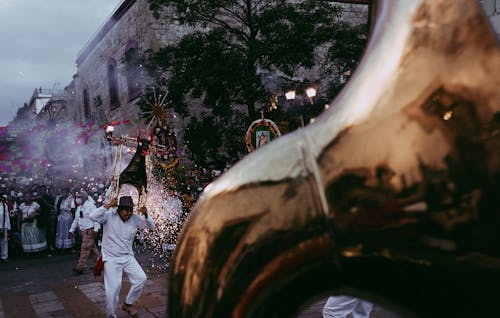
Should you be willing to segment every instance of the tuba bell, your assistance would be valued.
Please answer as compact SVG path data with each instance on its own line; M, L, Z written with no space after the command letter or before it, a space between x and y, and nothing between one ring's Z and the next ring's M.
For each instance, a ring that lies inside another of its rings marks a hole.
M247 156L206 188L183 228L174 256L169 278L168 316L177 318L266 317L294 317L303 304L328 295L347 294L387 306L402 314L429 317L500 317L500 229L499 190L500 160L500 50L493 30L476 1L463 0L447 1L425 0L403 1L387 0L379 2L375 21L365 54L355 73L330 108L311 125L276 140Z

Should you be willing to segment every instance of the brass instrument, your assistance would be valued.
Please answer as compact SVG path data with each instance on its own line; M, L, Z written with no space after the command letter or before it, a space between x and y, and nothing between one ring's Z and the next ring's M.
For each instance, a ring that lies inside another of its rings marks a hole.
M500 167L500 52L495 34L477 3L472 0L388 0L379 2L376 22L364 57L350 81L328 110L310 126L280 138L252 153L207 187L183 229L169 277L168 317L291 317L303 303L332 294L348 294L384 305L402 314L429 317L500 317L500 214L498 198Z

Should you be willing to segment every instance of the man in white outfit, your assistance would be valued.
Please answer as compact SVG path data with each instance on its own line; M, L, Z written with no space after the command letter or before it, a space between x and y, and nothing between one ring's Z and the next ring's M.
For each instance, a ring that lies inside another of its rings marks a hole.
M77 206L74 219L69 232L69 237L72 238L75 231L77 229L81 230L82 239L80 257L76 267L72 269L76 274L83 274L87 266L87 262L90 252L94 254L96 260L99 258L100 254L95 244L94 238L100 230L100 224L92 220L89 216L96 208L94 204L89 198L88 194L85 190L81 190L77 195L76 202Z
M131 284L131 287L127 295L122 309L134 317L137 317L137 310L132 304L139 298L147 279L146 275L134 256L132 246L136 233L137 229L142 230L146 228L154 229L154 221L147 215L147 211L145 207L139 209L143 216L133 214L133 199L129 196L124 196L119 199L113 199L108 203L90 213L90 218L95 221L103 224L103 232L102 247L101 251L104 264L104 279L106 302L106 311L107 317L117 317L115 311L116 307L118 303L122 280L122 272L126 274Z
M336 296L330 296L327 300L323 308L323 318L346 318L351 313L353 318L369 318L373 307L372 303L357 298L341 295Z
M0 257L2 262L7 262L8 256L8 232L11 228L10 221L10 217L8 207L2 195L0 198Z

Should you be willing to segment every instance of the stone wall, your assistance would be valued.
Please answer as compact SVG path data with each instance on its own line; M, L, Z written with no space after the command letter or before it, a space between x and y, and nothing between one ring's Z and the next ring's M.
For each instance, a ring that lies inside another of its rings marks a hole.
M184 28L174 23L167 23L170 12L164 12L162 19L156 20L149 9L147 0L125 0L113 15L89 41L83 49L77 59L77 73L66 89L71 92L69 101L75 122L87 122L84 107L84 92L87 91L90 109L90 120L100 126L107 123L120 122L115 128L115 136L129 135L135 137L135 129L145 129L145 124L135 121L140 116L140 110L136 103L143 97L130 98L127 81L124 59L125 53L131 42L137 43L138 54L141 55L148 50L156 50L161 47L179 40L186 33ZM108 66L111 60L115 60L118 97L118 107L111 107L108 74ZM103 153L102 149L110 147L103 135L93 139L92 143L88 145L91 151ZM150 83L146 70L140 69L140 79L141 91L145 90ZM170 123L170 125L176 127L175 132L181 137L183 122L178 123ZM105 166L111 167L113 160L108 151L103 151L106 155Z
M139 109L136 104L141 97L130 100L128 90L125 65L124 60L125 52L131 42L136 42L139 55L150 49L155 50L165 45L177 41L186 33L185 28L173 23L169 23L167 18L156 20L149 9L147 0L138 0L134 1L123 1L133 3L119 19L113 22L113 24L98 43L89 42L77 60L77 74L74 80L75 101L80 121L85 121L83 95L84 89L89 93L91 119L100 123L116 121L132 120L139 117ZM110 104L110 94L108 78L108 66L111 60L116 61L116 69L119 106L113 109ZM149 81L145 70L141 70L141 82L143 91L148 85ZM117 126L117 133L126 133L125 128ZM163 14L168 16L168 11ZM89 49L90 45L94 46Z
M354 25L360 24L362 23L366 23L368 19L368 9L369 9L367 5L358 4L340 3L335 4L343 9L343 20L347 21Z

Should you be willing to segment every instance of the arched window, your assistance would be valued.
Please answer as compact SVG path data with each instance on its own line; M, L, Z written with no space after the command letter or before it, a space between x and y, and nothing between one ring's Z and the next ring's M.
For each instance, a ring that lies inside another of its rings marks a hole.
M86 89L84 89L83 94L84 116L86 121L90 120L91 118L91 112L90 107L88 90Z
M125 51L125 56L126 74L128 90L129 100L133 100L141 95L140 70L141 65L138 54L138 45L136 41L129 41Z
M111 109L115 109L119 107L119 102L118 85L116 67L116 62L114 59L110 59L109 63L108 64L108 81L109 89L110 103Z

